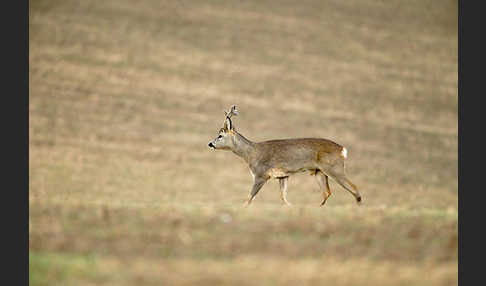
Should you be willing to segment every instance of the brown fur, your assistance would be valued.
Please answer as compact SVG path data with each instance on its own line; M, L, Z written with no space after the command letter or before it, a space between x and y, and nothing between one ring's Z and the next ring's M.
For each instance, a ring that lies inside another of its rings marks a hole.
M323 205L331 193L327 180L328 176L332 178L352 194L359 203L361 201L361 197L356 186L345 176L344 165L345 158L343 154L344 147L330 140L321 138L308 138L286 139L271 140L260 142L253 142L249 140L235 130L228 116L233 113L225 113L226 116L224 126L220 131L218 137L209 143L209 146L215 149L230 150L237 155L241 157L247 162L251 172L254 177L254 183L249 195L246 205L250 204L258 192L268 179L275 178L282 180L280 184L282 200L288 204L286 197L286 189L288 177L296 173L301 172L309 171L318 178L324 198L321 205ZM326 190L324 186L323 178L325 179ZM237 110L233 106L231 110Z

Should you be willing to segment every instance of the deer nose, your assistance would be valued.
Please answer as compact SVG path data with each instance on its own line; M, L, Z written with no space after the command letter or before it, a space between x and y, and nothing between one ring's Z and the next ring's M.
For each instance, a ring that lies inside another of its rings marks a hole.
M210 147L214 148L214 146L211 141L208 145Z

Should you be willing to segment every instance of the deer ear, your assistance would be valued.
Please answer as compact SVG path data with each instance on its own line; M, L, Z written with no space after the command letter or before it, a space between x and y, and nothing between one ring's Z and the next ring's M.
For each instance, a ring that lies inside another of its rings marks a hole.
M228 129L228 131L233 129L233 127L232 122L230 118L226 118L225 120L224 127L227 131Z

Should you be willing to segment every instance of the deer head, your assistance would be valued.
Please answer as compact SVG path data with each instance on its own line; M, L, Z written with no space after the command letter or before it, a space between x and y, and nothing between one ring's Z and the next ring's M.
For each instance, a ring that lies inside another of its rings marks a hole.
M228 112L224 111L225 117L223 127L219 130L218 135L215 139L211 141L208 145L211 149L215 149L230 150L234 147L235 142L234 141L235 132L231 119L232 115L237 116L238 112L233 104Z

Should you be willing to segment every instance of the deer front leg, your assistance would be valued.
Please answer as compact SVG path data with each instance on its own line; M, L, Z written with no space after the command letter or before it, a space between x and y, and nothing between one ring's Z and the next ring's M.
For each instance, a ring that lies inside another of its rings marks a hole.
M248 197L248 199L245 203L244 205L245 207L249 205L252 201L256 195L265 183L266 183L267 179L260 177L255 177L253 186Z
M285 204L289 206L291 205L287 200L287 196L288 178L290 177L282 177L284 178L279 178L280 189L280 193L281 199Z

